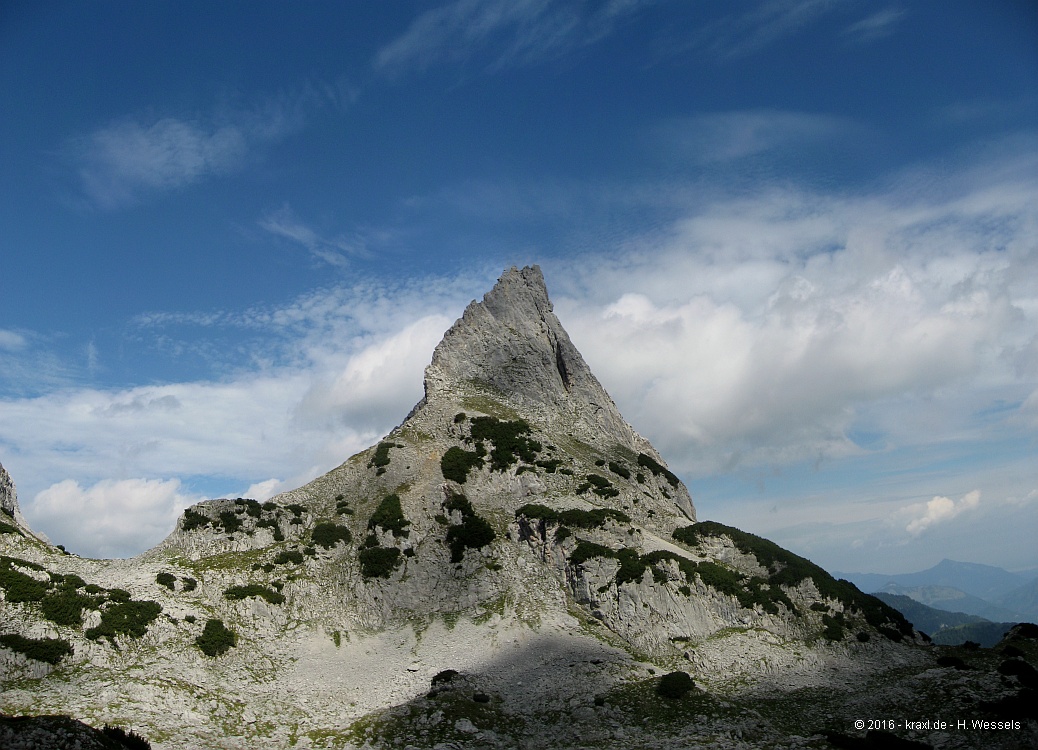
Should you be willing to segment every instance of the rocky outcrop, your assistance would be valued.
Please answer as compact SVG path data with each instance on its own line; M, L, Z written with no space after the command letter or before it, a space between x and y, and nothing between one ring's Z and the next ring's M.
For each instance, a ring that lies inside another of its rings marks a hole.
M186 511L166 541L133 560L86 561L17 533L0 534L0 712L69 713L98 727L105 722L138 728L160 748L245 747L377 748L399 746L405 737L422 747L721 747L778 746L791 729L749 719L746 709L781 688L849 688L832 677L837 669L856 676L934 666L907 624L894 622L859 592L766 540L697 518L688 490L655 450L626 423L555 317L539 268L509 269L481 302L473 302L440 342L426 371L425 397L386 438L314 481L262 503L244 498L207 501ZM680 668L692 673L698 690L692 702L659 708L655 674ZM885 703L865 713L842 710L841 716L894 715ZM897 715L925 715L931 707L912 709L899 697ZM18 514L10 478L4 508ZM993 700L1011 689L983 682ZM656 719L676 711L684 717L667 726ZM781 705L774 715L799 714Z
M13 518L20 512L17 499L17 492L13 481L4 467L0 464L0 512L1 512Z

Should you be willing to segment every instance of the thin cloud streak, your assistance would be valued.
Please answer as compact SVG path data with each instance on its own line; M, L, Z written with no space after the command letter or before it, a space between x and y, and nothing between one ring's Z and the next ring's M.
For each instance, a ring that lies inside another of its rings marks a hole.
M437 63L462 61L493 48L490 70L533 64L599 41L612 34L620 23L646 6L654 4L655 0L614 0L589 13L571 4L545 0L456 0L419 15L402 34L379 50L372 64L376 70L389 75L397 75L410 69L422 71Z

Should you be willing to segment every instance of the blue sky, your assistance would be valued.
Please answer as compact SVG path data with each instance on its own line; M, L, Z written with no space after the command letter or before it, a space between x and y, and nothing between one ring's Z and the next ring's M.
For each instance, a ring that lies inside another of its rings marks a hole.
M833 570L895 572L925 568L945 557L1018 569L1038 567L1038 75L1038 11L1030 2L883 2L812 0L717 2L478 0L420 3L14 2L0 9L0 227L0 460L16 480L24 513L36 527L80 554L124 557L160 541L184 506L210 496L269 496L327 471L395 426L420 396L422 371L445 328L510 265L541 264L559 317L624 414L688 483L701 516L763 534Z

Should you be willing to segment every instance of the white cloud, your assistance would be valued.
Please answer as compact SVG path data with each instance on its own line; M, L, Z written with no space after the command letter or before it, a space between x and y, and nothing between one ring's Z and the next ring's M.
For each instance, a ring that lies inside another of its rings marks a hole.
M34 518L41 522L53 542L64 544L70 551L91 556L120 557L138 552L157 543L172 531L177 517L187 507L206 498L183 493L179 480L138 479L104 480L85 488L72 478L56 483L36 494L32 504Z
M909 534L918 535L934 525L948 521L966 511L976 509L979 505L981 493L978 489L966 494L957 502L947 497L941 496L935 496L927 503L914 506L907 510L917 516L904 527Z
M741 465L777 464L861 452L849 435L857 424L878 419L878 429L897 444L935 441L930 405L940 404L949 438L991 430L973 415L996 397L1019 402L1034 390L1036 375L1015 365L1032 344L1038 321L1038 257L1028 239L1035 222L1035 185L986 185L981 182L966 193L931 202L896 191L885 199L817 196L788 190L717 202L674 224L668 232L630 244L625 255L563 264L559 274L577 277L555 304L573 339L631 421L684 470L709 473Z
M889 8L876 12L850 25L844 29L844 36L858 42L865 42L891 35L907 13L903 10L896 8Z
M798 112L761 110L717 113L668 122L659 131L672 155L704 164L742 159L782 149L787 151L808 146L818 148L822 143L860 133L861 128L847 119L833 116Z
M301 245L307 249L315 259L335 267L346 267L350 257L368 257L365 240L359 237L351 238L340 236L333 238L327 238L320 235L313 229L299 220L288 205L286 205L276 211L270 213L260 220L259 226L267 232Z
M335 86L308 86L295 93L268 98L253 109L222 112L211 117L153 116L127 117L69 141L69 154L76 167L81 189L88 200L99 208L112 209L135 203L146 195L182 188L205 179L238 171L257 147L277 141L302 127L310 111L328 105L340 107L343 96Z
M654 0L614 0L589 10L570 3L561 3L550 0L455 0L419 15L401 35L380 49L374 60L374 67L382 72L394 74L410 68L422 70L435 63L465 60L478 53L491 50L493 59L489 67L497 68L528 64L558 55L570 49L599 41L612 33L619 22L635 13Z
M25 337L18 333L10 330L0 329L0 349L11 351L17 351L23 349L26 345L26 341Z
M249 486L242 496L262 501L266 500L281 492L293 489L293 487L286 486L284 482L276 478L271 478L264 481L255 483Z
M196 123L164 118L148 125L130 121L113 124L94 132L79 143L80 179L84 191L91 200L103 208L112 208L132 202L143 192L174 189L206 177L231 171L239 166L247 151L246 137L240 128L233 126L205 128Z
M703 48L721 58L736 58L750 55L783 38L791 36L835 9L838 5L828 0L767 0L757 4L755 8L744 13L729 15L698 28L687 44L692 48Z

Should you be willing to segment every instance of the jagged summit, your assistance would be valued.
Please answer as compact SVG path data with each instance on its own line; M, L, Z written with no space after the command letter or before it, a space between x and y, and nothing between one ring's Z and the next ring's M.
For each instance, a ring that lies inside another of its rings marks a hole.
M12 519L24 531L30 533L39 538L44 538L31 530L28 523L20 511L15 484L6 469L0 463L0 515L0 522L3 522L3 514Z
M555 427L561 423L596 442L612 441L635 451L651 450L650 445L625 422L615 404L586 363L554 313L541 269L535 265L507 270L481 302L473 301L448 331L436 349L425 374L425 396L412 413L438 401L456 404L466 395L482 391L508 400L517 408Z
M306 485L263 502L245 498L208 500L186 510L165 542L132 560L85 560L6 523L0 531L0 713L70 713L93 724L131 724L156 739L156 750L301 746L331 750L390 750L406 740L416 746L535 750L596 747L786 747L789 735L846 728L846 716L937 715L932 695L957 716L976 712L967 699L949 705L969 676L984 700L1016 700L1016 688L974 669L934 681L935 662L904 617L886 605L767 540L711 521L697 522L689 492L651 446L628 426L555 317L538 267L508 270L481 302L473 302L440 343L426 372L426 396L404 422L377 443ZM883 683L895 670L899 686L909 672L930 682L915 702ZM810 688L811 707L828 700L833 722L804 724L800 688ZM683 673L689 700L659 693L672 669ZM0 469L3 508L17 514L13 486ZM732 736L732 719L751 715L757 717Z

